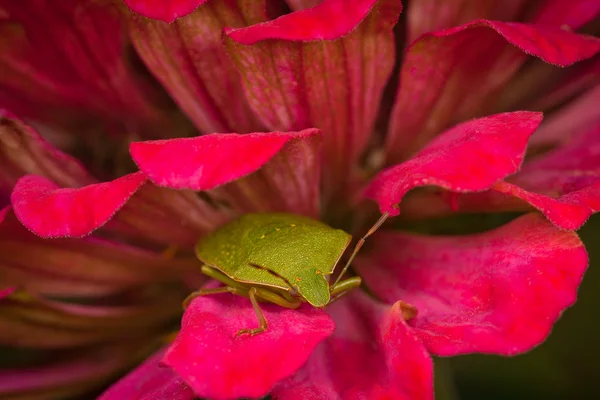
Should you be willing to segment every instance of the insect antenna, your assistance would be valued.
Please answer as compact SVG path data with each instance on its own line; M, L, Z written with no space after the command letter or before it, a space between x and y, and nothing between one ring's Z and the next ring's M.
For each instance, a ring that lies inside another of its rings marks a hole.
M273 270L263 266L257 264L249 263L249 265L257 269L265 270L266 271L272 275L282 280L289 286L291 290L295 292L297 290L294 285L293 286L289 280Z
M330 286L330 290L334 288L338 283L342 277L346 272L353 261L358 252L364 244L367 238L377 231L380 226L384 223L389 216L388 211L381 216L378 220L368 231L357 243L351 255L346 264L339 275L335 281L333 285Z

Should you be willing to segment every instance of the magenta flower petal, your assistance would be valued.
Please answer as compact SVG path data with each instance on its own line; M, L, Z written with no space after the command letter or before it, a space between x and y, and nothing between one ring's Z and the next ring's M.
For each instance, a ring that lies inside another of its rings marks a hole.
M372 131L384 87L392 71L395 53L393 29L401 10L400 2L395 0L356 0L350 8L345 0L326 0L313 8L292 13L271 21L243 28L226 30L226 46L241 75L246 96L254 112L267 129L278 131L289 131L315 127L323 131L325 172L324 197L328 199L348 185L353 164L361 155Z
M182 17L191 13L199 6L207 2L209 0L124 0L125 3L134 11L146 17L167 22L172 22L178 18Z
M75 189L71 188L60 188L54 183L43 177L32 175L25 176L18 181L11 196L15 214L26 227L36 234L43 237L81 237L89 234L106 223L148 179L144 174L138 172L121 177L111 182L94 184Z
M391 118L387 144L388 158L391 163L403 160L420 149L432 138L454 122L470 118L479 113L486 103L496 101L494 97L531 54L548 63L564 67L592 56L600 50L600 40L590 36L579 35L554 27L481 20L457 27L424 35L410 46L402 66L399 87Z
M278 153L286 143L293 139L300 139L320 134L317 129L309 129L299 132L284 133L278 132L243 134L213 134L192 138L153 141L132 143L130 147L131 155L141 170L157 185L180 189L208 190L240 178L256 171Z
M600 14L600 2L593 0L577 0L573 1L557 0L550 0L541 3L539 11L533 20L534 23L539 24L559 26L574 30L578 29L595 18Z
M563 311L575 302L577 289L588 263L588 256L576 233L559 230L540 215L531 213L521 217L498 229L480 234L458 237L427 237L388 231L380 232L372 243L373 248L368 255L361 255L356 265L367 285L389 304L400 298L418 308L418 315L409 323L430 351L439 355L452 355L477 352L511 355L529 350L544 340Z
M171 369L161 364L160 362L166 350L160 350L123 378L98 397L98 400L191 400L197 398L192 389Z
M131 33L132 41L138 53L148 67L201 132L207 133L222 132L233 132L244 133L260 131L264 129L253 114L243 93L240 78L223 45L222 31L224 27L243 27L249 24L261 22L266 19L264 1L242 2L212 0L197 8L193 13L170 24L137 16L131 16ZM162 1L154 1L156 9L165 9Z
M400 213L396 206L409 190L418 186L435 185L456 192L483 191L499 180L517 171L523 159L528 139L542 121L542 114L533 112L515 112L495 115L463 123L443 133L412 159L382 171L372 180L366 189L364 195L378 202L381 212L387 212L394 216Z
M260 397L266 395L278 381L291 375L301 367L310 355L315 346L333 332L334 324L330 317L321 310L306 305L296 310L291 310L270 304L260 305L269 324L268 330L260 335L236 337L236 333L241 329L257 327L258 322L249 300L238 296L230 295L217 295L213 297L201 297L194 300L183 317L181 332L166 353L163 361L172 368L193 388L198 396L223 399L245 397Z
M341 300L329 306L327 310L336 322L337 327L333 335L318 345L306 364L298 373L276 386L272 394L277 398L293 400L314 399L395 399L400 400L433 399L433 368L431 358L422 344L403 319L400 304L391 307L378 304L363 293L357 291L348 295Z

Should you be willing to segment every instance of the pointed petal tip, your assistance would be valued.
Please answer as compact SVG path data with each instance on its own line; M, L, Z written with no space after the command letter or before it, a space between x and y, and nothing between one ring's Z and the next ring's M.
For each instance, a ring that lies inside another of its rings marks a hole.
M125 204L147 181L146 176L138 172L124 176L113 181L90 185L79 188L60 188L53 182L43 177L35 175L26 175L18 181L11 196L11 200L15 214L24 226L37 235L45 238L68 237L84 237L107 223Z
M233 133L223 134L217 133L191 138L135 142L130 145L131 156L143 173L156 185L178 189L208 190L240 178L258 170L279 152L289 140L301 139L320 134L319 129L307 129L296 132L276 132L237 134Z
M193 12L198 7L209 0L123 0L131 10L148 18L154 19L170 23Z

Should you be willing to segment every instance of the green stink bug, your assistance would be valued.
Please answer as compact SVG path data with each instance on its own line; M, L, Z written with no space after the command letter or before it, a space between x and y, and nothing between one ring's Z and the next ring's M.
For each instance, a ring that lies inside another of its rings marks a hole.
M229 292L250 298L259 322L259 327L255 329L241 329L238 334L248 333L252 335L264 332L268 327L257 300L267 301L288 308L296 308L304 301L315 307L324 307L361 283L360 276L341 280L366 238L376 231L389 215L384 213L377 222L358 242L350 258L334 283L330 285L330 278L351 240L351 235L342 230L333 228L319 221L303 216L285 213L257 213L244 215L226 224L197 243L196 255L203 264L202 272L226 285L212 289L201 289L191 294L184 302L184 308L197 296Z

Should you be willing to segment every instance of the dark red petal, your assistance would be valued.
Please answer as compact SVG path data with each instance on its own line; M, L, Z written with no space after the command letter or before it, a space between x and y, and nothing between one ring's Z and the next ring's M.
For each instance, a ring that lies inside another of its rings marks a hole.
M170 24L137 16L131 18L131 37L136 50L150 70L167 90L180 107L190 118L201 132L207 133L222 132L233 132L244 133L264 130L253 114L243 93L239 75L227 54L223 45L222 31L224 27L242 27L265 20L265 1L240 2L232 1L212 0L197 8L193 13ZM162 9L162 1L156 1L156 7Z
M132 350L140 351L140 346L134 343L127 343L127 347L122 344L115 346L104 346L87 350L80 350L74 354L62 352L59 360L53 360L45 364L27 368L8 368L4 365L0 372L0 397L4 399L39 399L88 398L85 394L102 386L125 368L129 366L137 355L132 356ZM122 398L119 400L131 400L134 398Z
M336 329L331 337L319 344L303 368L290 378L283 381L275 387L272 394L277 398L293 400L316 399L377 399L420 400L433 399L432 365L431 358L422 344L403 319L399 303L391 307L379 304L360 291L349 294L326 309L336 321Z
M395 207L409 190L418 186L435 185L456 192L468 192L485 190L501 179L517 171L523 159L528 139L542 121L542 114L533 112L516 112L495 115L463 123L443 133L412 159L382 171L369 184L365 192L366 196L378 202L381 212L387 212L394 216L400 213Z
M480 20L458 27L424 35L410 46L401 69L399 87L391 119L387 143L388 160L393 163L403 160L423 147L429 140L451 124L480 114L497 100L497 95L522 64L532 55L548 63L564 67L593 56L600 50L600 39L589 36L579 35L554 27Z
M240 178L256 171L278 153L287 142L293 139L299 139L320 134L315 128L302 131L285 133L278 132L243 134L213 134L192 138L153 141L132 143L130 147L131 155L141 171L145 173L151 181L158 185L179 189L208 190Z
M117 179L111 182L95 184L76 189L59 187L54 183L45 178L34 175L25 176L18 181L11 196L15 214L26 227L36 234L43 237L81 237L89 234L103 225L110 219L147 180L144 174L137 172Z
M27 174L40 175L52 180L62 187L74 187L94 183L95 179L89 175L80 162L55 148L38 134L34 129L12 114L5 110L0 109L0 190L9 193L19 178Z
M164 366L160 362L166 350L160 350L124 377L114 384L99 397L98 400L194 400L196 396L192 389L173 371L169 368Z
M286 1L291 9L295 11L301 10L314 7L315 6L321 2L321 0L286 0Z
M126 23L115 1L63 0L58 3L41 0L26 0L15 2L11 0L0 0L0 7L5 13L0 35L3 39L0 49L0 103L23 117L39 119L49 123L72 124L79 123L86 126L100 122L120 123L126 120L127 130L141 134L152 125L162 125L165 116L162 94L131 67L129 56ZM76 132L82 130L80 124Z
M348 190L355 172L353 168L371 136L382 93L394 65L395 51L393 28L402 9L398 0L355 0L349 8L346 0L324 0L315 7L285 15L275 20L238 29L225 29L227 49L241 75L246 96L254 112L267 129L277 131L291 131L315 127L323 131L324 149L324 198L329 199L335 194L339 195Z
M411 5L407 11L408 43L412 43L416 39L423 34L464 24L477 19L486 19L504 21L516 20L526 0L510 0L501 2L497 2L462 0L421 0Z
M297 371L310 355L316 345L332 333L334 326L333 321L321 310L305 305L294 311L270 304L260 305L269 324L267 332L254 336L235 336L239 330L258 327L258 322L249 300L242 297L226 294L212 296L200 297L194 300L184 314L181 331L165 355L163 361L177 372L194 390L199 397L221 398L259 397L267 395L276 383Z
M531 213L521 217L502 227L485 233L459 237L430 237L383 231L374 238L370 252L359 257L355 265L368 286L380 297L390 304L399 299L418 307L418 315L409 323L430 351L439 355L452 355L477 352L511 355L529 350L543 341L564 310L575 302L578 287L588 263L588 257L583 245L575 233L558 229L540 215Z
M599 16L600 12L600 2L593 0L549 0L541 3L538 11L532 21L534 23L539 24L559 26L572 30L576 30Z
M83 297L99 297L106 296L142 285L175 279L187 272L197 268L197 264L192 260L168 260L159 253L144 250L121 243L96 238L49 240L40 238L27 230L7 207L5 211L6 217L0 224L0 276L2 276L2 285L16 286L35 293L52 297L66 298Z
M134 11L146 17L172 23L175 19L182 17L191 13L199 6L207 2L209 0L124 0L125 3Z

